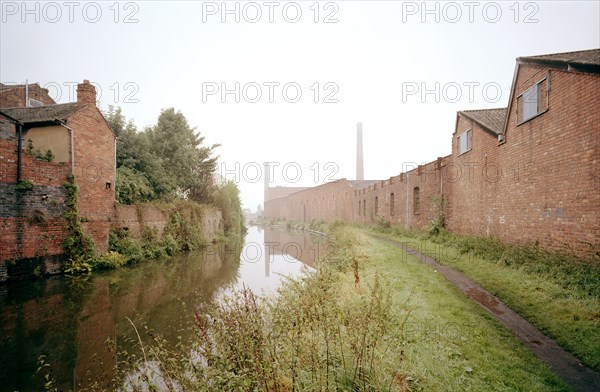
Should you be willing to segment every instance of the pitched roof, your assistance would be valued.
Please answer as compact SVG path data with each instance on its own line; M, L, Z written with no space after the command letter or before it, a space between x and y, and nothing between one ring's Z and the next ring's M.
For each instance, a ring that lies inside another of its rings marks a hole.
M458 112L462 115L478 123L483 129L496 135L502 134L503 132L505 120L507 112L507 108L497 108L493 109L469 110Z
M600 49L592 49L588 50L541 55L521 57L517 58L517 63L540 65L546 67L562 69L572 71L579 71L596 73L600 73Z
M23 123L32 123L51 122L55 120L65 120L73 114L80 110L85 106L77 103L69 103L65 104L60 104L37 107L15 108L3 108L1 111L11 117Z
M0 92L8 90L15 88L24 88L26 85L24 84L6 84L0 83ZM29 86L33 86L38 85L39 87L38 83L30 83L28 84Z

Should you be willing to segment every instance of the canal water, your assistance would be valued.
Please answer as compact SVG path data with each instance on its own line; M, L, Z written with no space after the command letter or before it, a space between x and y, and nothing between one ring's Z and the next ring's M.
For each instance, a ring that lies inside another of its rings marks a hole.
M35 375L39 357L44 354L60 390L76 390L79 383L86 385L91 380L100 379L104 382L114 376L115 357L107 348L107 338L116 343L118 350L133 351L137 336L132 323L140 330L144 339L149 339L147 331L154 332L171 342L185 341L194 337L194 311L219 300L234 290L247 287L257 294L274 295L285 276L297 277L311 270L317 258L323 254L325 249L321 238L308 233L250 226L244 242L239 245L214 245L197 252L177 256L168 260L150 261L131 267L84 276L56 276L18 283L0 285L0 391L42 391L43 381L41 375Z

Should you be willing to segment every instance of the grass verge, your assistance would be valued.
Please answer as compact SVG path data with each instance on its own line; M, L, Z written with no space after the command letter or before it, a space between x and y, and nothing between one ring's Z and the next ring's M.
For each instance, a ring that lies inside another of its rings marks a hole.
M543 332L554 339L563 347L574 354L584 363L596 371L600 370L600 279L600 263L596 260L579 258L570 254L546 252L535 246L506 245L495 239L458 236L444 231L436 235L397 228L385 229L380 228L372 230L387 237L406 244L427 255L466 274L536 326Z

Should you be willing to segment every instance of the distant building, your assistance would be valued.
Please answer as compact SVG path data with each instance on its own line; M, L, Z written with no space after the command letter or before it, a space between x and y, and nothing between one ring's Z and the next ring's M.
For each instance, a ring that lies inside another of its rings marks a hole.
M457 113L451 154L386 180L359 184L344 179L272 198L271 189L265 189L265 217L271 218L279 217L302 221L317 219L328 221L339 219L355 222L374 223L378 219L413 228L424 228L443 214L447 229L460 234L496 237L508 243L537 243L544 248L566 250L581 254L596 254L600 247L600 118L600 49L518 58L507 108L462 111Z

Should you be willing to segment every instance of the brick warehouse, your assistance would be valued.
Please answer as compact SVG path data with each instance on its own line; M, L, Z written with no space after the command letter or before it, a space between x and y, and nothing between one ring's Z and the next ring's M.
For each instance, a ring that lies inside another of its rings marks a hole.
M443 211L447 229L457 234L496 237L507 243L537 243L544 248L573 252L583 255L595 255L600 251L600 49L517 58L510 97L507 108L461 111L457 113L450 155L381 181L351 181L343 179L308 189L285 191L278 189L279 197L266 189L264 211L266 219L285 218L300 221L339 219L351 222L375 223L378 218L407 227L421 229L427 226Z
M0 85L0 281L30 275L35 267L42 266L42 272L51 273L60 270L59 256L62 252L62 244L65 237L65 193L63 186L69 173L74 173L76 182L79 187L78 206L83 228L94 240L98 253L105 253L108 248L108 235L112 218L115 214L115 154L116 138L96 104L96 89L89 81L85 80L77 88L77 103L57 104L39 84L17 85ZM48 159L46 155L51 150L52 159ZM12 264L11 259L20 261Z

